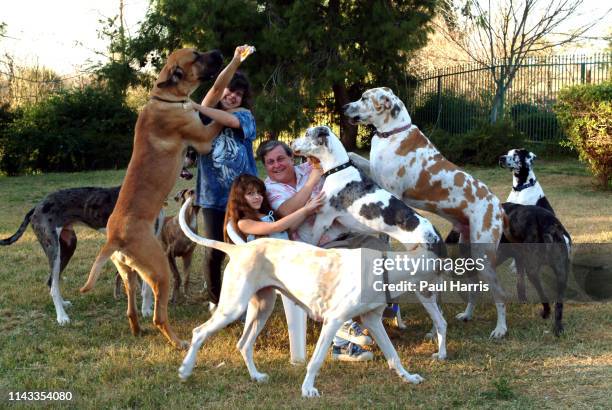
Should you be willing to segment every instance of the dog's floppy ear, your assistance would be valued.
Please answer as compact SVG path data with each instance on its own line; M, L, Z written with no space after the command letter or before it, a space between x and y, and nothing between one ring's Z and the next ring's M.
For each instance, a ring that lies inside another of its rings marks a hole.
M386 95L383 95L381 98L381 102L385 110L386 109L390 109L392 106L392 102L390 98Z
M178 191L174 197L174 200L177 202L179 202L187 190L188 189L185 189Z
M169 77L164 81L160 82L156 84L159 88L162 88L175 85L183 78L184 74L184 70L180 67L176 65L171 69Z
M324 127L318 127L317 130L316 141L317 145L321 146L325 146L328 147L328 138L329 134L327 129Z

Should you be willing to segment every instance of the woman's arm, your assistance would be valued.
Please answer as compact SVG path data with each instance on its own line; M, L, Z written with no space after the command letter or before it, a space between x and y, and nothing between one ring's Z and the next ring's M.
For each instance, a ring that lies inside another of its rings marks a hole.
M251 46L245 45L236 47L232 60L222 71L217 77L212 87L207 93L202 101L202 105L206 107L214 107L220 100L224 90L228 85L242 61L243 61L241 55L247 56L250 54L245 54L247 50Z
M258 236L268 235L272 233L282 232L288 230L296 229L304 220L308 216L316 211L323 203L325 199L324 194L320 192L320 194L308 201L304 207L274 222L265 222L246 219L242 219L238 221L238 229L245 234L250 234Z
M220 124L226 127L235 128L240 128L240 122L236 116L228 112L221 110L201 105L196 103L192 101L193 108L209 118L215 122Z

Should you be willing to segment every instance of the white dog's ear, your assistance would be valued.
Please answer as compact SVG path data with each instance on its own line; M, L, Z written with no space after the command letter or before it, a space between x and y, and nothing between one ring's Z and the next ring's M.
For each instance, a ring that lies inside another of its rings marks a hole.
M392 105L392 101L391 100L388 96L384 95L383 95L381 99L384 109L390 109Z
M316 131L317 132L316 137L316 141L317 145L322 146L328 146L328 136L329 134L327 129L323 127L319 127Z

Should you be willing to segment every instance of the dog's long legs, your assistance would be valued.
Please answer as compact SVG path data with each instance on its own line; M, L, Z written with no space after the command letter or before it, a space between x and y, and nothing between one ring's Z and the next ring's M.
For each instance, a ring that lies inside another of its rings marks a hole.
M206 339L236 320L246 309L250 300L256 292L252 287L244 274L240 269L236 275L231 268L231 260L224 272L224 280L228 285L222 287L218 306L211 318L203 324L193 329L193 334L190 347L179 369L179 377L184 380L191 375L195 364L198 351Z
M111 258L124 283L127 299L127 315L131 331L135 337L141 333L137 315L135 291L138 285L136 274L128 265L119 260L119 257L116 252Z
M319 397L319 392L314 386L314 381L323 362L331 344L334 336L344 321L336 318L331 319L327 318L324 322L316 347L311 359L308 364L305 378L302 385L302 397Z
M387 360L389 368L394 370L404 381L417 384L424 380L419 374L411 374L402 366L401 361L397 352L389 338L385 329L382 323L380 310L375 311L371 311L361 316L362 323L371 333Z
M61 251L59 238L62 228L60 227L49 233L49 238L45 238L50 242L43 246L49 260L50 267L51 269L50 292L56 311L57 322L61 325L68 324L70 320L64 309L64 301L60 292L59 281L61 269Z
M270 288L265 288L260 290L251 298L247 311L247 315L243 333L237 344L237 347L241 353L247 366L251 379L260 382L268 380L268 374L258 372L253 359L253 350L256 339L266 323L273 310L276 299L276 293L274 289Z
M555 315L554 334L559 337L564 331L564 327L562 323L563 311L563 304L567 285L569 266L569 259L566 259L563 265L563 267L559 268L554 265L552 270L555 272L557 288L557 299L555 305Z
M175 347L180 348L186 347L187 343L179 339L168 322L167 306L169 297L169 279L171 274L167 259L160 242L152 233L141 233L141 235L138 242L134 241L126 245L125 253L130 256L130 267L136 270L143 280L152 288L155 299L155 304L153 317L153 321L155 325L161 332Z
M433 293L428 297L420 292L416 292L417 297L427 311L433 322L433 327L437 335L438 347L438 352L433 354L432 357L443 361L447 357L446 344L446 336L447 324L437 303L436 294Z

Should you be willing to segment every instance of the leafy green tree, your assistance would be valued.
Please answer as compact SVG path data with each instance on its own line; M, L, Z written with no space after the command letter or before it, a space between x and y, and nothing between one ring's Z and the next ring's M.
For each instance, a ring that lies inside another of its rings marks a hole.
M355 147L357 129L346 122L341 113L341 106L360 95L363 90L372 86L390 86L401 93L407 81L404 68L412 52L425 45L429 31L428 24L434 14L438 0L379 1L315 0L294 1L280 0L261 1L217 0L154 0L138 33L127 46L133 67L143 67L148 63L159 68L170 51L183 46L194 46L200 49L218 48L226 55L232 55L235 46L246 43L256 45L257 53L243 66L256 90L255 111L259 127L267 131L273 136L284 130L295 132L312 121L314 113L325 98L334 97L333 115L340 120L341 137L348 150Z

